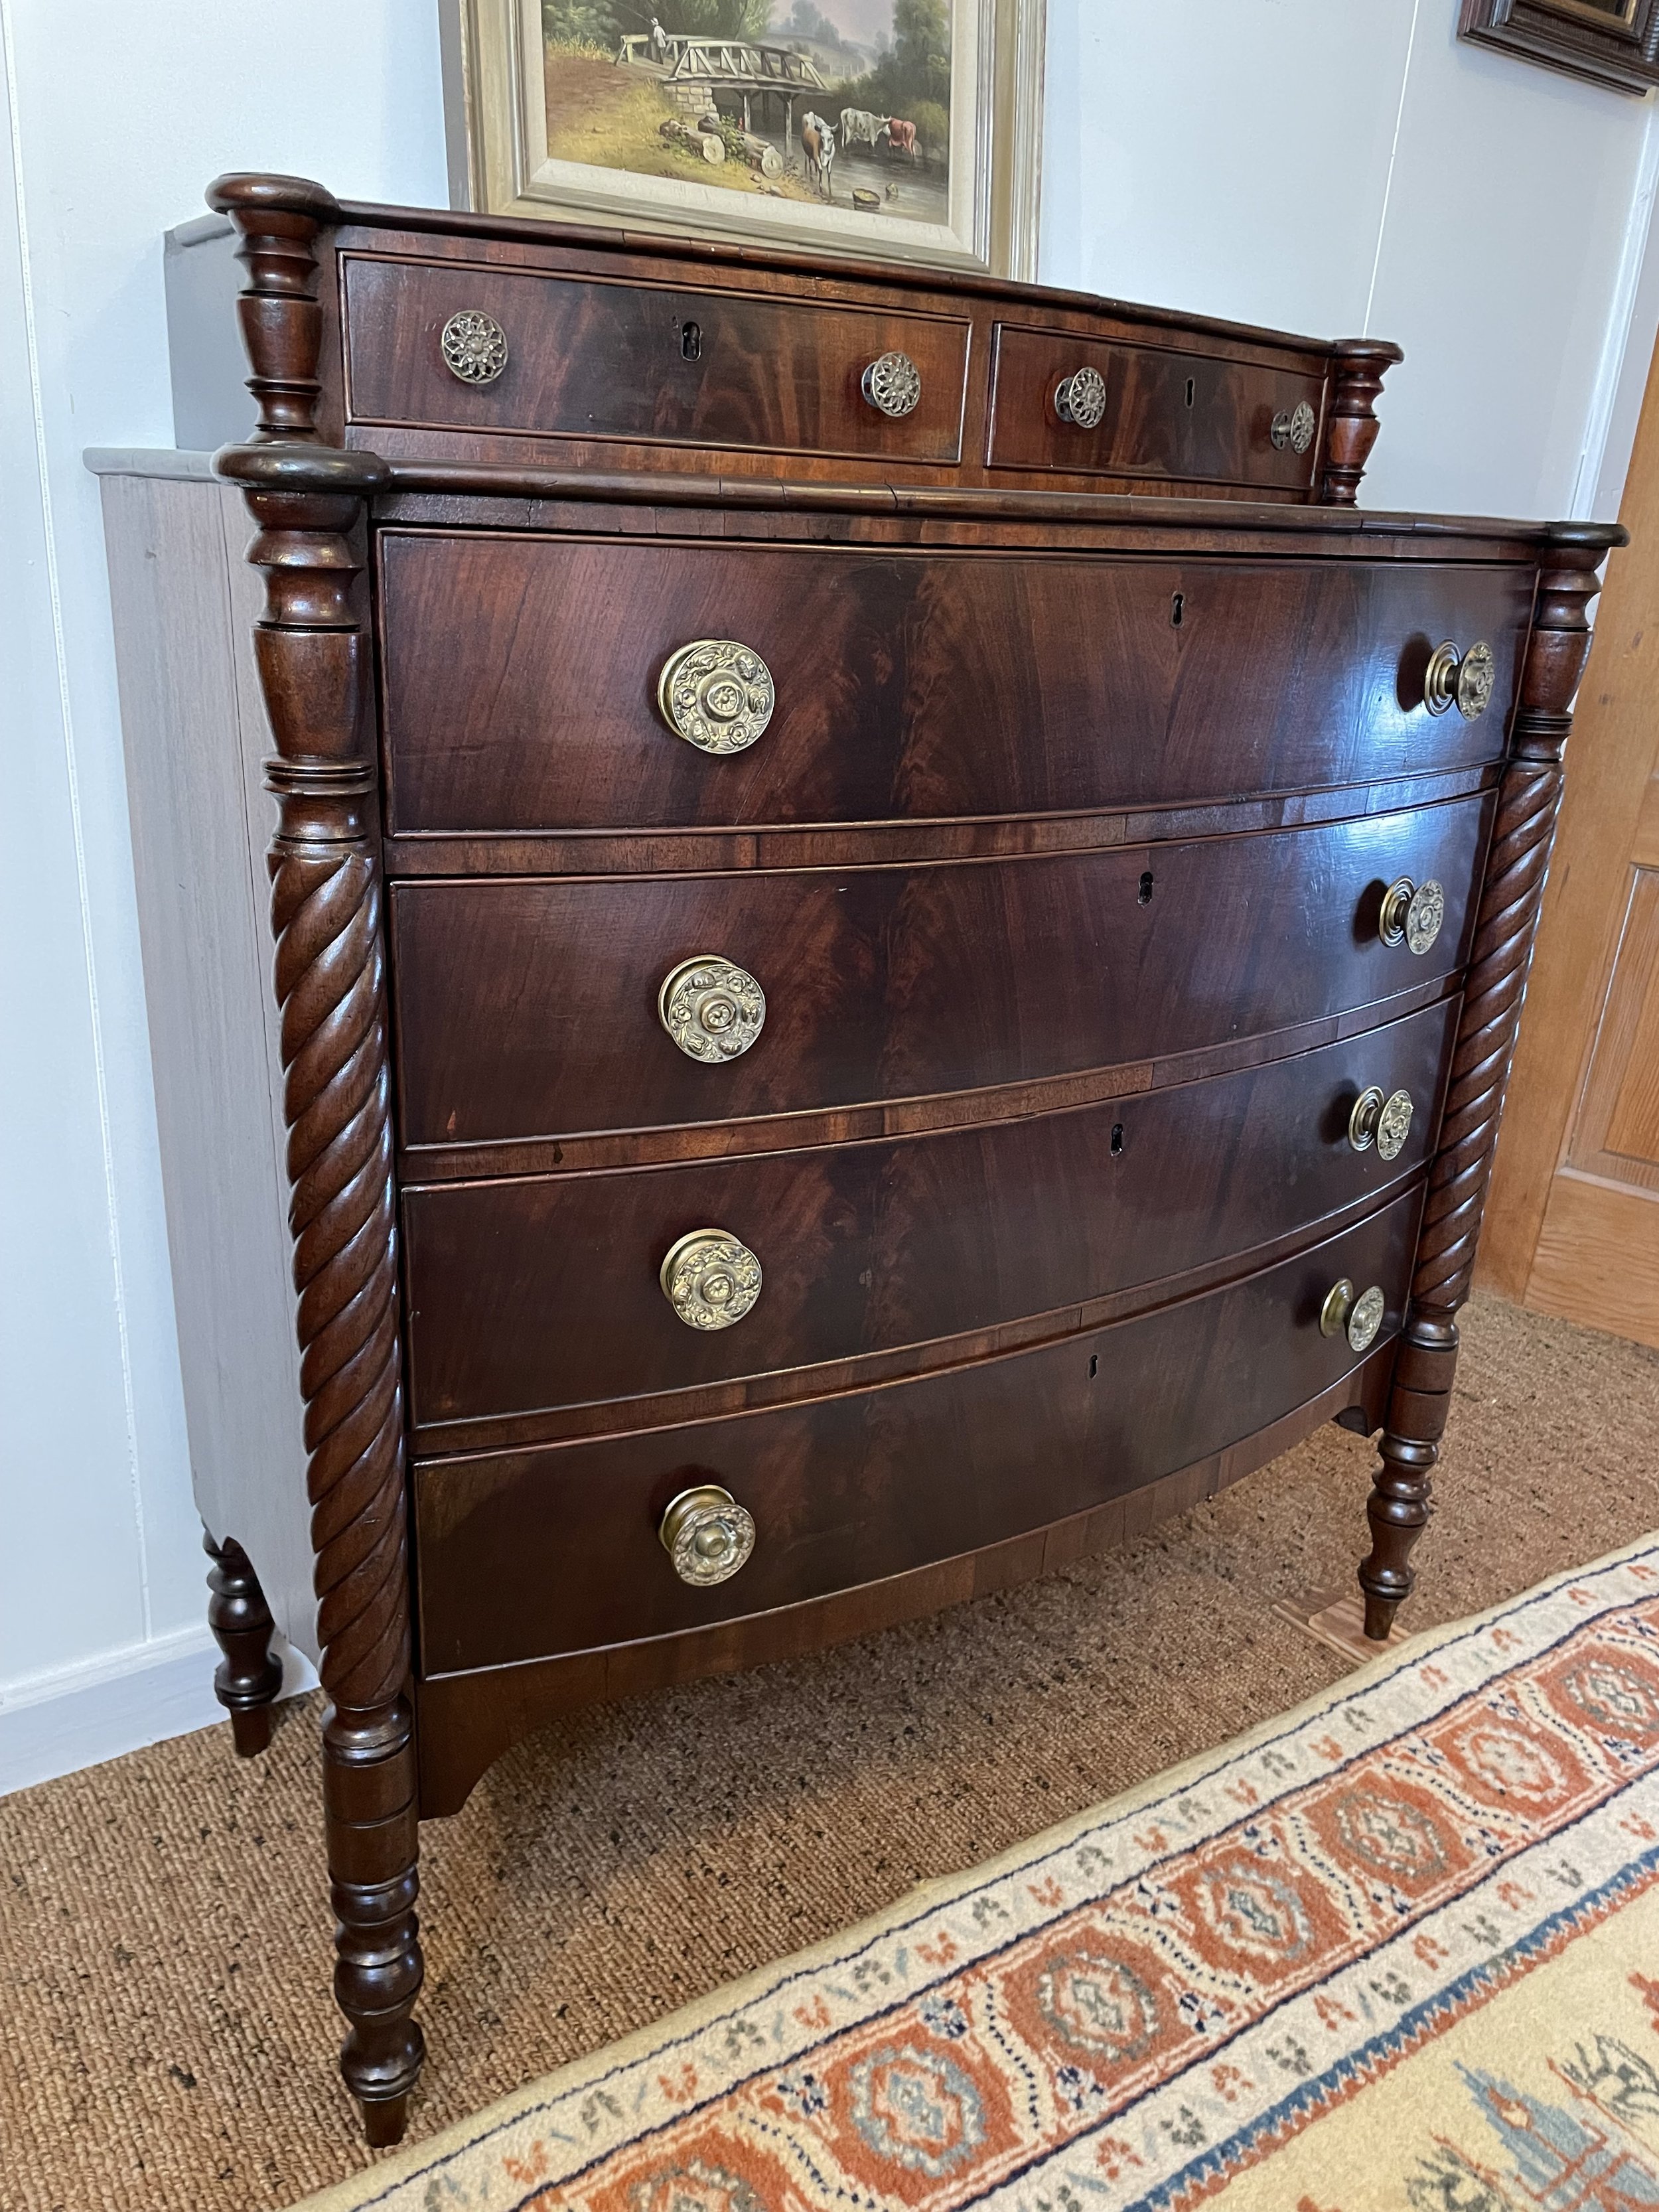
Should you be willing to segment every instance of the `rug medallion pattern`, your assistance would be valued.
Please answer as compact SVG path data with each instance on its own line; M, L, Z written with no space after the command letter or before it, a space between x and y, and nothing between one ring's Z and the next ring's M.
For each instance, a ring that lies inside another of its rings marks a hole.
M1288 2212L1462 2212L1659 2207L1659 1549L1644 1546L1366 1668L1309 1707L969 1875L915 1893L884 1916L554 2077L316 2201L319 2207L440 2212L1117 2212L1117 2207L1285 2206ZM1369 2118L1417 2084L1380 2137ZM1480 2034L1513 2015L1502 2050Z

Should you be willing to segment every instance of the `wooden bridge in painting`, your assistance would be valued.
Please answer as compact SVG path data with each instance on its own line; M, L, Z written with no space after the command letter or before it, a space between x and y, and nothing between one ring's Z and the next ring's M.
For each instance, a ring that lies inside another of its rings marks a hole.
M773 112L776 131L786 151L793 147L795 102L805 94L829 91L811 59L787 47L728 39L659 33L624 35L617 55L617 62L649 70L688 114L714 106L717 92L740 94L743 128L747 134L757 130L757 112L764 118L768 97L780 103Z
M787 96L808 89L828 90L820 74L809 58L784 46L726 39L665 33L628 34L621 40L617 62L651 67L672 84L693 82L781 92Z

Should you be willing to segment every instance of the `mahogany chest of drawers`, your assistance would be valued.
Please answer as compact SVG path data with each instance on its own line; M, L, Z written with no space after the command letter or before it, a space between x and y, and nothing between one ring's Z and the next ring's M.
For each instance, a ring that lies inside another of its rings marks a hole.
M1382 1438L1362 1583L1375 1636L1410 1589L1561 782L1560 757L1609 529L1370 514L1354 504L1390 346L1322 343L980 280L337 203L301 180L231 177L210 196L230 222L195 252L204 294L234 246L258 427L216 458L251 510L264 593L251 654L274 744L275 1073L284 1122L303 1414L272 1477L196 1443L227 1702L244 1749L262 1741L271 1617L319 1660L345 2074L377 2141L396 2136L418 2068L416 1820L452 1810L514 1736L574 1704L801 1650L1029 1575L1212 1492L1329 1418ZM179 958L263 1046L246 972L152 890L145 910L152 981ZM177 1267L191 1261L191 1153L173 1145L167 1182ZM276 1218L273 1176L249 1174L257 1234Z

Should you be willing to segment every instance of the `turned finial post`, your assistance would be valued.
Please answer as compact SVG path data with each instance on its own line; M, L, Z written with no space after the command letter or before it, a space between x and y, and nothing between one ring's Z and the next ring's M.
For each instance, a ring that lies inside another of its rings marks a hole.
M1401 347L1385 341L1355 339L1338 341L1334 348L1320 496L1323 504L1355 505L1360 480L1381 427L1373 410L1388 369L1404 359Z

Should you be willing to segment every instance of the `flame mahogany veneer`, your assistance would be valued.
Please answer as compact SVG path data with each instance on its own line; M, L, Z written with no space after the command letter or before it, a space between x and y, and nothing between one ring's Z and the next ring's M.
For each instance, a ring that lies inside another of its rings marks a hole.
M254 648L275 741L272 875L307 1465L315 1581L343 2071L376 2142L396 2139L419 2069L416 1820L451 1810L514 1737L574 1704L805 1650L1033 1573L1214 1491L1329 1417L1382 1437L1361 1580L1376 1637L1404 1596L1441 1431L1600 566L1616 530L1373 514L1355 506L1392 346L1304 339L977 277L561 226L345 205L303 179L229 176L210 196L234 228L257 431L216 461L246 492L268 600ZM714 758L672 734L654 704L664 660L697 637L739 639L769 665L777 705L757 744ZM762 979L767 1021L744 1057L694 1064L658 1024L657 986L678 962L713 953ZM734 1231L762 1257L761 1301L734 1328L694 1333L669 1310L657 1270L686 1231ZM235 1525L211 1530L225 1686L246 1748L268 1682L258 1567ZM753 1559L718 1586L683 1583L656 1534L669 1500L699 1482L731 1489L758 1524ZM1429 655L1443 640L1492 649L1486 711L1427 710ZM1399 876L1443 884L1444 923L1423 955L1378 938L1385 890ZM1349 1111L1372 1083L1414 1102L1397 1157L1349 1144ZM862 367L893 349L921 369L919 404L890 420L861 396ZM1382 1328L1359 1352L1318 1318L1341 1277L1381 1293ZM444 326L467 312L494 318L481 381L445 366ZM1104 405L1090 428L1057 412L1058 380L1091 369Z

